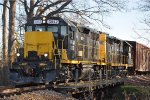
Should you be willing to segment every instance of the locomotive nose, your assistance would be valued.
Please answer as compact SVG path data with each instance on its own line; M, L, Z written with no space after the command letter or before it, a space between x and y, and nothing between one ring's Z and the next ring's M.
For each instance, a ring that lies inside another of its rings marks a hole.
M24 58L28 58L29 60L29 57L32 61L32 59L35 60L39 60L37 59L44 60L51 60L53 57L53 52L55 47L54 42L54 37L52 32L46 32L34 31L32 32L26 32L25 37L25 41L24 46L25 44L24 48L25 46L24 53Z

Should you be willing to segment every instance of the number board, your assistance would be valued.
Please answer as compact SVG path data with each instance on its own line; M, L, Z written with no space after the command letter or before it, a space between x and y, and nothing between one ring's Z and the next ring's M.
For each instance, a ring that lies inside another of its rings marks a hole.
M47 20L47 24L59 24L59 20L55 20L49 19ZM34 24L42 24L43 23L42 20L34 20Z
M34 20L34 24L42 24L42 20Z
M48 21L47 19L47 24L59 24L59 20L53 20L49 19Z

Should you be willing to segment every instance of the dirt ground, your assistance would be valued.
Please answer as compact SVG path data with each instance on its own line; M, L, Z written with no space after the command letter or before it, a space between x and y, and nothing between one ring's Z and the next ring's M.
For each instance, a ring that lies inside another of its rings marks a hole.
M40 91L36 91L25 93L20 94L22 95L14 95L9 97L5 97L2 99L0 99L1 100L77 100L75 99L70 96L64 95L60 93L58 93L54 91L46 90L38 90Z
M127 76L123 78L124 80L125 85L129 85L140 86L144 86L142 87L146 86L144 87L149 86L150 86L150 75L137 75L133 76Z

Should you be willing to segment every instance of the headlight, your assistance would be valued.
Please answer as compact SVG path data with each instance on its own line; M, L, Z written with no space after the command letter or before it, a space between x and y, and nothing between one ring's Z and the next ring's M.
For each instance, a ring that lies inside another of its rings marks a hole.
M46 17L43 17L43 20L46 20Z
M41 63L38 65L42 66L46 66L48 64L45 63Z
M47 57L49 55L46 53L45 52L44 57Z
M44 21L43 19L43 23L46 23L45 19Z
M15 54L17 55L18 58L20 55L20 53Z
M27 63L21 63L18 65L27 65Z

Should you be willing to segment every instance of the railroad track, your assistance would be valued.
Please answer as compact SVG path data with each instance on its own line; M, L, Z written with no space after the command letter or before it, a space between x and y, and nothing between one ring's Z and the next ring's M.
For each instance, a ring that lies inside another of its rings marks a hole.
M22 93L34 91L41 90L49 89L53 88L49 85L42 85L44 84L37 85L39 84L35 85L36 84L32 85L31 84L23 86L18 86L4 87L0 87L0 98L12 96L10 95L20 95Z
M122 82L122 81L105 80L104 79L101 83L99 80L96 80L92 81L79 82L76 84L73 82L67 83L69 84L63 83L55 84L51 85L39 84L32 84L20 85L13 87L0 87L0 100L21 100L19 99L10 99L13 98L17 98L21 96L21 98L25 96L27 98L22 100L28 100L27 97L31 97L28 95L31 95L32 99L29 100L35 100L34 97L37 98L37 97L38 96L42 94L42 96L49 97L50 94L57 94L53 92L62 93L66 95L67 94L74 97L73 95L74 95L78 97L84 93L89 93L89 91L93 91L94 95L98 93L96 92L94 92L109 87L113 87L124 84ZM59 97L60 94L59 94L55 97ZM61 99L53 99L56 100L63 100ZM69 100L75 100L73 99L66 99ZM55 96L50 96L50 98L53 97ZM46 99L41 99L43 100L48 100ZM9 99L5 99L5 98L9 98ZM52 99L51 99L49 100L54 100ZM50 92L53 91L52 93ZM38 95L36 96L34 95ZM38 97L40 98L42 97ZM62 97L63 99L63 96Z

